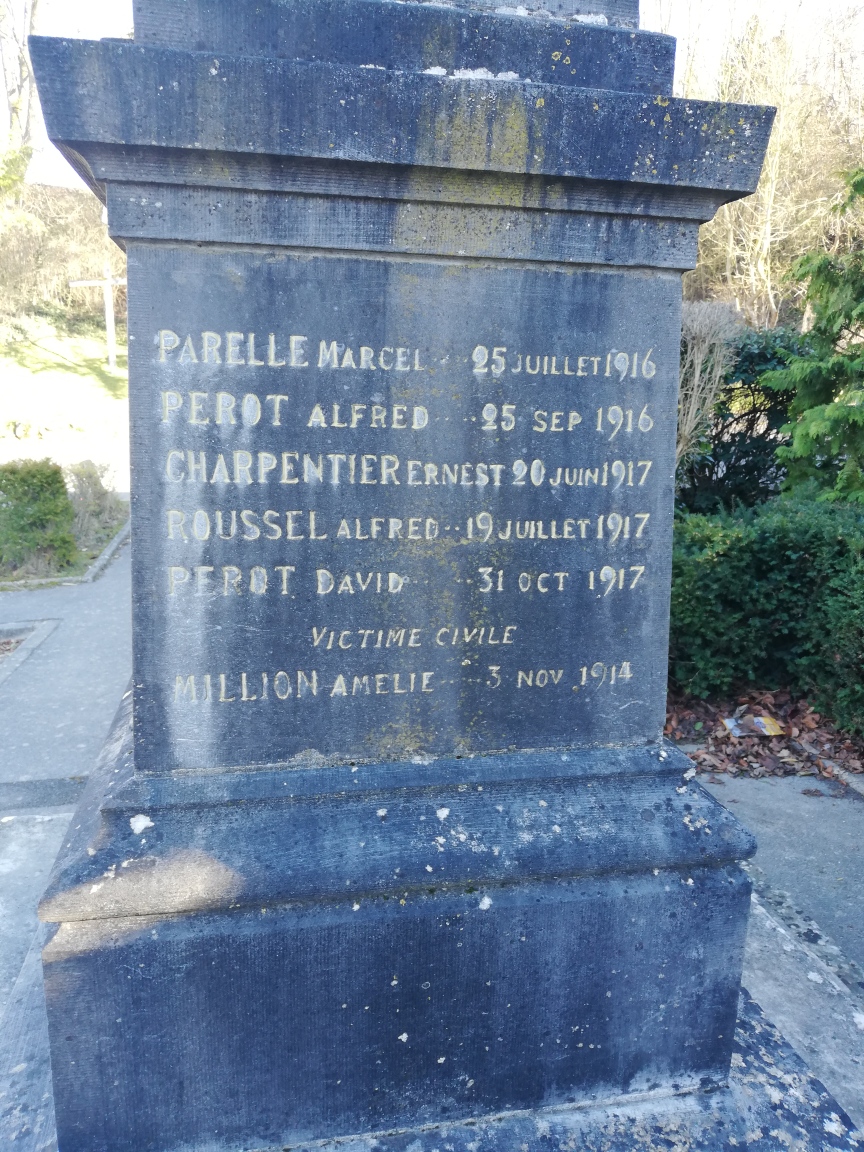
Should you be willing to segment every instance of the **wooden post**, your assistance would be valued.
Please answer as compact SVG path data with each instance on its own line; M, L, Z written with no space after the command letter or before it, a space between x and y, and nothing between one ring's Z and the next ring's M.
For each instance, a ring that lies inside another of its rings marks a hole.
M108 365L110 370L115 371L117 364L116 329L113 293L113 282L111 274L110 264L106 259L105 266L105 278L103 282L103 289L105 313L106 334L108 349Z
M103 290L108 360L108 368L115 372L117 365L116 322L113 295L113 287L117 285L126 285L126 278L115 278L111 276L110 262L106 259L104 267L104 278L99 280L84 280L70 281L69 286L74 288L83 287L99 287Z

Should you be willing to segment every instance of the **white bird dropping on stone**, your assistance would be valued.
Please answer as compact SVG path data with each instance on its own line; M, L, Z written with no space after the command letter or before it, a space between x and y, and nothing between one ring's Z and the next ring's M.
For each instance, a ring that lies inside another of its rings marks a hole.
M143 814L139 814L130 818L130 826L134 834L141 835L146 829L154 827L154 824L149 817Z

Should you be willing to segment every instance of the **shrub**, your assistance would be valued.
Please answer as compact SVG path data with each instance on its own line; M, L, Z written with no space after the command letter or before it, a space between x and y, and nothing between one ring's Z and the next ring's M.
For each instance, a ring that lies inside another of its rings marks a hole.
M712 421L712 414L734 361L734 350L743 326L729 305L715 302L685 302L683 308L680 386L678 403L677 464L679 469L700 452L700 444Z
M782 430L787 425L789 407L795 391L767 387L764 380L767 373L785 368L789 356L806 356L810 348L808 338L791 329L778 328L773 330L740 329L734 350L734 359L712 414L710 425L696 453L682 464L678 473L678 503L689 511L712 514L760 504L778 494L786 475L785 467L777 460L777 449L789 443Z
M79 544L83 547L100 545L113 535L128 516L128 507L111 488L106 488L104 481L109 468L104 465L98 465L88 460L65 469L66 482L74 511L74 534Z
M808 693L823 710L849 731L864 731L864 510L850 505L783 498L736 516L683 515L677 519L673 566L670 672L673 685L700 698L754 685L772 689L787 688Z
M35 574L70 567L77 559L77 545L72 531L75 515L65 485L61 468L49 460L21 460L0 466L0 571L11 572L24 568Z

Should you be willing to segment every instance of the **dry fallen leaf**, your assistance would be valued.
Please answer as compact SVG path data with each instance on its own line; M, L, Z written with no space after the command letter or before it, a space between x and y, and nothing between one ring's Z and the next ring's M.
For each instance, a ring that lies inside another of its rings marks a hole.
M674 742L682 746L702 770L735 776L743 773L759 778L766 776L834 776L837 765L850 772L861 773L864 762L864 740L839 731L804 699L793 698L788 692L771 693L755 691L731 701L704 701L680 698L670 699L665 734Z

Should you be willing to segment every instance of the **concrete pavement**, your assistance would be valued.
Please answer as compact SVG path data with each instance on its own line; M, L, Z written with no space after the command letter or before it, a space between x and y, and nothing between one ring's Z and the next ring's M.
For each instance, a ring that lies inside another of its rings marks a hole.
M101 747L131 675L130 552L126 545L101 577L92 584L75 584L0 593L0 624L56 620L53 628L0 685L0 1018L37 928L36 908L83 784Z
M130 553L126 545L101 578L90 584L73 584L0 593L0 623L58 619L60 624L0 687L0 732L3 744L0 759L0 783L86 776L99 750L131 674Z
M760 847L752 867L755 889L745 957L744 984L751 995L863 1131L864 1127L864 799L852 790L830 781L798 777L751 779L703 776L700 781L756 835Z
M850 789L826 780L796 777L752 779L746 778L715 777L721 784L705 783L705 787L756 835L760 848L756 860L770 886L790 894L799 908L809 912L846 955L864 970L864 799Z

